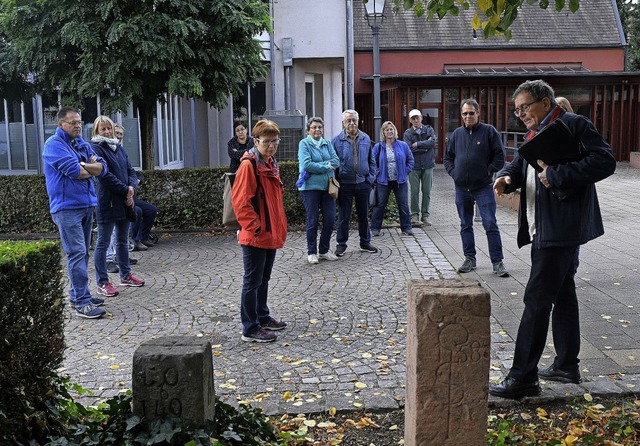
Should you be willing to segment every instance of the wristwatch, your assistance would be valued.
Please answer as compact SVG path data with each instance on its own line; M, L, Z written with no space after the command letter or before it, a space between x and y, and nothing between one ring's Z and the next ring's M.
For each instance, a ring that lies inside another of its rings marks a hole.
M86 167L86 163L83 161L81 161L80 164L83 168Z

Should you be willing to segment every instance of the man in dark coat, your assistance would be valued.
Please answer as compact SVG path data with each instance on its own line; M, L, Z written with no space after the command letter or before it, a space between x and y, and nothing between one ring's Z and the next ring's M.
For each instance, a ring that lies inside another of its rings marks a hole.
M517 240L519 247L531 243L531 270L524 296L525 307L518 331L512 368L506 378L499 384L489 386L489 393L506 398L517 398L528 395L537 395L540 391L538 378L568 383L579 383L581 378L578 366L580 346L579 312L574 279L578 263L579 246L603 234L604 230L594 183L614 174L616 164L610 147L587 118L565 111L556 104L553 90L544 80L526 81L514 91L515 113L530 131L524 136L527 140L555 120L562 120L570 130L580 148L581 160L551 166L538 159L539 173L521 157L517 155L513 162L498 173L498 177L494 183L494 190L499 195L512 192L517 188L521 189ZM539 370L537 366L545 347L550 315L556 356L550 367Z

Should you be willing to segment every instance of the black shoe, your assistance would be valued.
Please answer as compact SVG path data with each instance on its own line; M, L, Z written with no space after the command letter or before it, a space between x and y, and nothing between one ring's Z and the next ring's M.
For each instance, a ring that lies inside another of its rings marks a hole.
M572 383L579 384L581 381L581 377L579 371L577 370L574 372L566 372L556 368L554 363L549 367L538 371L538 376L543 379L547 380L560 382L565 383Z
M347 247L346 246L338 245L337 245L335 250L335 254L336 256L341 257L343 256L345 252Z
M117 264L116 263L112 261L108 261L107 264L107 271L110 273L117 273L119 272L119 268Z
M401 231L402 235L409 236L414 236L414 234L412 230L410 229L406 229L408 230L403 230Z
M142 240L141 243L148 247L152 247L156 244L151 241L152 240L146 239L148 240Z
M364 243L360 245L360 250L364 252L375 253L377 253L379 249L369 243Z
M136 265L138 263L138 259L132 258L130 256L129 261L130 265Z
M507 377L499 384L489 386L489 394L500 397L513 399L525 396L537 396L541 391L538 381L528 382L521 382L511 377Z

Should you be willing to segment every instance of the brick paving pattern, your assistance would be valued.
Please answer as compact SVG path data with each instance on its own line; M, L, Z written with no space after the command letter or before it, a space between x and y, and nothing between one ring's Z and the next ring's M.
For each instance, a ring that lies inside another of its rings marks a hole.
M90 405L131 387L132 355L139 344L154 337L174 335L200 336L210 341L214 349L215 393L231 405L243 401L263 407L266 413L311 413L335 407L339 410L396 408L404 406L407 279L460 278L455 269L463 260L452 181L440 165L434 172L431 218L434 226L414 229L415 237L401 236L399 228L386 228L371 242L381 249L375 254L359 252L357 231L352 231L347 252L339 261L307 264L304 232L290 232L285 248L278 252L271 281L269 303L272 315L289 323L275 343L257 344L240 342L239 296L242 282L242 255L233 235L189 234L163 234L158 245L145 252L133 253L140 261L132 270L147 281L143 288L119 287L121 295L107 299L108 318L85 321L68 310L65 330L67 346L63 369L75 381L94 393L79 400ZM607 234L583 247L576 281L581 307L582 336L581 369L584 381L581 385L543 383L543 395L531 399L540 401L584 393L621 395L640 390L640 320L637 223L640 218L640 172L621 162L615 175L597 185ZM522 305L522 298L529 271L529 248L516 248L516 212L499 207L498 216L510 278L495 277L487 253L486 237L479 221L475 226L479 268L464 277L478 279L492 295L492 354L490 380L499 380L509 368ZM541 363L548 365L554 356L551 336ZM490 405L504 405L512 402L490 397ZM111 275L112 282L118 283L118 275Z

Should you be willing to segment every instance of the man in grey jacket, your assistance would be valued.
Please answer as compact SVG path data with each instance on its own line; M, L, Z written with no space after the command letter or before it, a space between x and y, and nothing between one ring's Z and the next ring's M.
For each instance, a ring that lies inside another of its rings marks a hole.
M419 223L421 218L422 223L427 226L431 225L429 218L430 194L432 185L433 171L435 163L436 134L431 126L422 124L423 117L419 109L414 109L409 112L409 118L412 125L404 133L403 139L409 146L414 158L414 167L409 176L410 188L410 207L412 223ZM420 200L420 193L422 193L422 200Z

